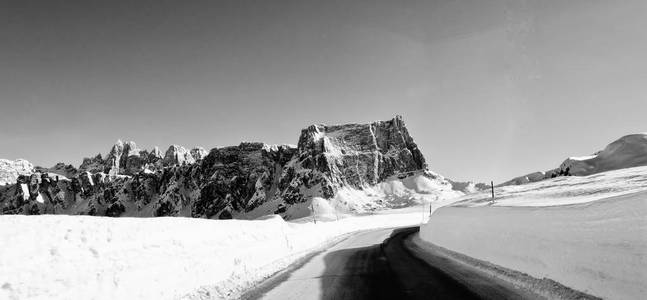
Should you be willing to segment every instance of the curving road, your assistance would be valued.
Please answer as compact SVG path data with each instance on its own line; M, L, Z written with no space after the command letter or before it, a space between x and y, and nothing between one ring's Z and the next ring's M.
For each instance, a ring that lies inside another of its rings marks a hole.
M280 274L243 296L244 299L426 299L512 299L535 298L528 294L488 276L463 268L459 265L433 253L427 254L424 261L410 251L406 246L408 237L419 230L415 228L385 229L358 233ZM448 268L453 268L451 273L462 278L456 279L442 272Z

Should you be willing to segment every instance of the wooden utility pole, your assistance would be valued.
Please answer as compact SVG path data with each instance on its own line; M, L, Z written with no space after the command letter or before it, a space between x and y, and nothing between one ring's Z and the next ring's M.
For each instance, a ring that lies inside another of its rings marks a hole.
M426 209L424 205L420 208L422 208L422 213L421 226L424 222L424 217L425 211Z
M492 201L494 201L495 195L494 190L493 181L491 181L491 189Z

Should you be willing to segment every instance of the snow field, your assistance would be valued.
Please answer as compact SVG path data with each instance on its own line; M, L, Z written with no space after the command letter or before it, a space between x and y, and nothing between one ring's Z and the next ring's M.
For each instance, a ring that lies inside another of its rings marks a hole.
M325 244L348 233L360 230L420 224L420 213L408 213L346 218L334 222L302 223L288 223L277 217L268 217L263 220L211 220L167 217L161 218L118 218L52 215L30 216L10 215L0 216L0 281L0 299L121 299L230 298Z
M540 207L584 203L621 195L629 194L647 190L647 166L610 171L587 176L562 176L541 181L522 185L514 185L499 187L495 187L496 198L494 202L491 201L491 195L489 190L467 195L460 198L447 199L443 200L450 205L453 201L455 206L475 207L480 206L535 206Z
M525 273L537 278L549 278L567 286L596 296L611 299L642 299L647 293L647 192L641 191L585 203L557 206L538 207L536 199L531 201L532 206L519 206L522 196L515 202L515 206L451 206L437 209L428 222L421 227L420 236L424 241L488 262ZM548 203L552 199L546 198L543 203ZM598 195L593 194L593 200L597 199ZM582 202L579 197L575 202Z

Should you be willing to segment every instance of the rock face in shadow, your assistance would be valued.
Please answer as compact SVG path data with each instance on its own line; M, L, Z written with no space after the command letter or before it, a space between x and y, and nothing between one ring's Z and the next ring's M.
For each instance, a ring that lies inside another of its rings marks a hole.
M101 155L85 159L74 177L62 179L42 189L52 196L34 205L40 213L87 214L113 216L181 216L207 218L243 218L254 210L256 214L283 213L289 206L307 202L314 197L332 199L339 189L347 187L358 189L377 184L392 176L427 169L425 159L410 135L401 117L397 116L392 120L361 124L333 125L313 125L303 129L296 146L244 142L237 146L215 148L208 152L201 148L188 149L174 144L163 154L158 148L148 151L138 149L135 143L118 141L104 159ZM4 213L29 213L35 210L33 203L26 203L20 183L0 191ZM50 178L51 174L44 172L38 176Z

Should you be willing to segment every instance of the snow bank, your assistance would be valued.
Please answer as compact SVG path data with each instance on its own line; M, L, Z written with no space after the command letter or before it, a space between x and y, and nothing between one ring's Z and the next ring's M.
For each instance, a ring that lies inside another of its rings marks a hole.
M204 298L232 298L244 289L285 267L315 249L343 235L358 230L419 224L420 213L410 213L348 218L334 222L302 223L287 223L277 216L254 221L232 220L212 220L181 218L117 218L51 215L33 216L0 216L0 299L135 299Z
M497 189L499 195L493 206L484 195L474 195L466 197L452 206L440 208L432 215L428 223L421 227L420 235L423 240L469 256L511 269L523 272L537 278L550 278L572 288L600 297L618 299L638 299L647 295L647 187L647 168L642 167L604 173L587 177L567 177L516 187ZM568 205L553 205L560 204L577 203Z

